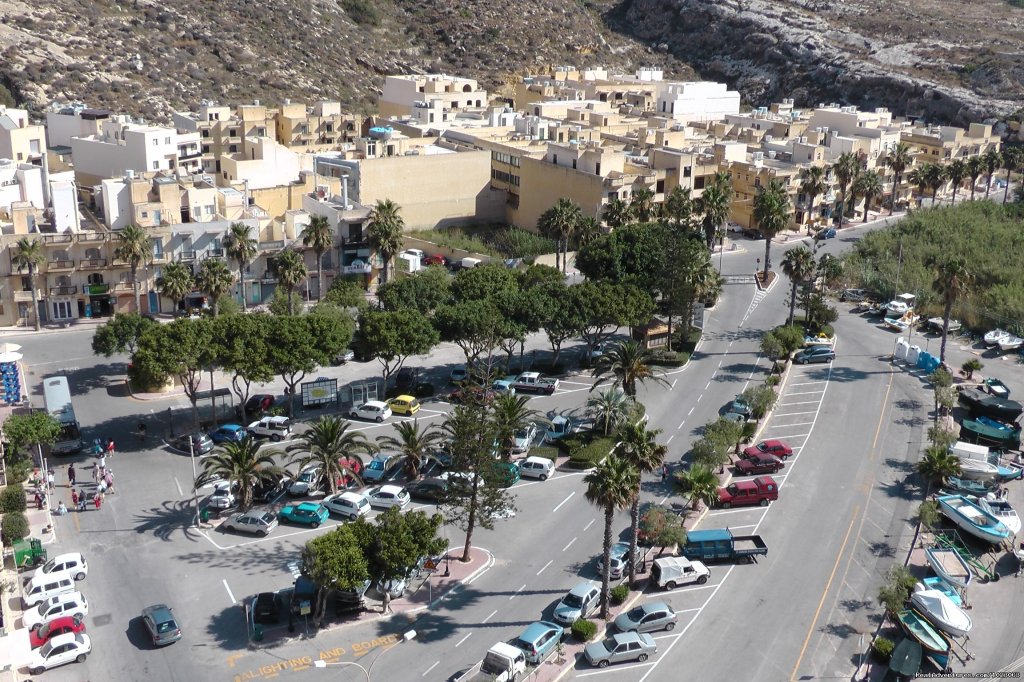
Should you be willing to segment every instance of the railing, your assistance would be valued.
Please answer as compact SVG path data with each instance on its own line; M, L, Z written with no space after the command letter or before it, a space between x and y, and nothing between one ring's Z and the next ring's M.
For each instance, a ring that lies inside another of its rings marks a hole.
M155 263L162 263L166 261L167 257L165 253L160 253L158 254L153 254L151 257L151 261Z
M84 259L80 260L80 267L85 268L100 268L105 267L107 263L107 259L103 258L94 258L90 259Z
M264 251L279 250L285 247L285 240L277 240L275 241L260 242L258 247L260 251Z
M107 234L100 232L84 232L77 235L79 243L104 242L109 238Z
M362 264L358 264L343 266L342 271L346 274L368 274L372 272L372 265L368 263L363 263Z
M60 286L56 287L51 287L49 290L50 296L68 296L76 294L78 287L76 286Z
M196 251L192 250L183 250L179 252L181 261L194 261L196 258Z
M59 234L57 235L44 235L42 239L44 244L60 244L71 243L74 237L70 234Z
M114 284L114 291L127 291L129 292L134 290L131 281L127 282L118 282Z
M48 262L48 270L70 270L74 269L74 260L54 260Z
M207 258L225 258L225 252L223 248L210 248L212 249L207 249L206 254Z

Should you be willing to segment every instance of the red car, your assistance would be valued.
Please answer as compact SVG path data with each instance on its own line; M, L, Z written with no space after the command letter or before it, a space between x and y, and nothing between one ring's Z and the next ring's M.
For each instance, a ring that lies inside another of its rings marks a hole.
M448 262L447 258L442 255L436 254L426 257L423 261L423 265L426 266L434 265L447 266Z
M774 455L761 453L739 460L735 465L735 470L738 475L773 474L776 473L784 467L784 462L778 457Z
M718 506L724 510L735 506L745 506L756 505L767 506L770 502L778 499L778 485L769 475L750 480L734 481L724 488L718 488Z
M785 460L793 454L792 448L784 442L780 440L766 440L754 446L746 447L740 457L746 459L763 455L773 455L783 460Z
M85 632L85 625L83 619L72 616L63 616L54 619L44 624L40 628L29 630L30 644L32 648L37 648L43 645L51 638L61 634Z

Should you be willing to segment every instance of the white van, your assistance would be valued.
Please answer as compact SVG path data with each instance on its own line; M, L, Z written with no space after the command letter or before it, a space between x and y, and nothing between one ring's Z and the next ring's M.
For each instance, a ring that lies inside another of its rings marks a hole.
M32 579L25 585L23 599L26 610L56 595L72 592L76 591L76 582L70 573L51 574L43 574Z
M553 473L555 468L554 463L549 459L537 456L532 456L527 458L519 463L520 473L521 477L526 477L537 478L543 481L550 477Z

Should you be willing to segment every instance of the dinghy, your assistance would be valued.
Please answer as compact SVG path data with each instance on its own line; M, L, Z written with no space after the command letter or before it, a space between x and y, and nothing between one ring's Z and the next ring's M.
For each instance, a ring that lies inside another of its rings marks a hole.
M925 549L926 556L931 566L937 575L941 577L944 581L957 588L966 588L971 582L973 575L969 566L962 556L953 548L930 547Z
M964 637L969 633L973 626L971 618L947 596L938 590L927 590L921 583L917 583L911 596L911 600L918 611L940 630L955 637Z

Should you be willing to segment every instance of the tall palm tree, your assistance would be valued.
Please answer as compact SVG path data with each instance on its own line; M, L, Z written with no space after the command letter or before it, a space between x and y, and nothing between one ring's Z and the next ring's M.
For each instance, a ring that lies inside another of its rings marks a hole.
M358 475L343 462L350 459L362 460L361 455L370 455L378 450L361 431L349 431L351 423L335 415L324 415L311 424L311 428L301 434L298 438L300 442L288 447L288 453L300 453L288 463L297 465L301 469L311 465L316 466L324 477L328 485L331 494L337 492L337 482L349 475L359 481Z
M39 265L43 263L45 259L44 247L40 241L23 237L18 240L15 253L11 256L12 264L20 272L27 268L33 303L33 314L35 321L35 330L39 331L41 327L38 300L38 292L36 284L36 276Z
M967 162L963 159L955 159L948 164L946 168L946 175L952 186L952 197L951 204L955 205L957 191L965 178L969 176L969 170Z
M590 396L587 400L586 407L594 422L601 427L603 435L608 436L628 418L632 407L635 403L620 389L609 387L595 395Z
M765 238L765 260L763 274L763 282L767 286L770 267L770 254L772 239L787 226L789 219L790 202L785 187L779 179L772 179L768 184L760 187L754 199L753 216Z
M580 247L586 246L601 236L603 230L600 222L597 218L590 216L582 216L576 232L576 244Z
M630 200L630 205L638 220L643 223L650 222L654 208L654 192L647 187L643 186L633 191Z
M224 249L228 256L238 264L238 279L243 311L247 310L247 304L245 294L244 274L246 266L254 260L258 254L258 240L252 236L252 227L242 222L233 222L223 240Z
M641 475L658 471L663 465L668 450L667 446L658 443L657 438L661 433L660 429L648 430L646 420L635 423L623 425L618 432L618 442L615 449L615 453L630 464L637 471L636 484L630 507L631 526L630 531L630 560L628 564L630 586L635 582L635 570L638 553L638 532L640 512Z
M808 223L812 228L816 220L814 209L815 198L824 194L827 189L826 176L826 168L819 166L810 166L800 170L799 176L801 192L807 196L808 207L807 211Z
M425 459L443 439L443 433L437 428L429 425L421 428L417 418L411 422L405 421L398 423L395 428L397 436L385 436L377 439L377 444L380 449L389 449L399 451L405 458L404 466L407 476L411 479L416 478Z
M982 175L984 168L984 164L980 156L973 156L966 160L966 178L970 180L971 200L973 201L975 197L977 179Z
M922 172L927 185L932 192L933 206L935 206L937 197L937 192L944 184L946 180L946 167L937 163L925 163L922 168Z
M316 257L318 290L317 295L317 301L321 300L325 289L323 278L323 256L333 245L333 235L329 222L325 216L312 216L303 234L303 244L314 251Z
M657 373L651 364L652 353L634 340L626 340L609 349L596 360L593 376L595 380L590 390L595 390L599 385L601 379L607 375L611 375L613 386L620 387L629 398L635 399L637 392L637 384L651 381L663 385L668 385L667 381Z
M511 393L502 393L493 402L491 407L492 411L491 415L504 461L510 461L513 453L516 432L528 428L530 424L540 419L540 414L529 407L530 400L529 396L522 396Z
M542 214L538 220L538 232L556 240L556 269L561 269L564 273L566 266L565 257L569 238L577 231L579 224L583 217L582 209L570 199L562 197L550 208Z
M612 229L622 227L632 222L634 216L632 206L627 202L617 196L608 202L605 206L603 214L603 219Z
M890 211L890 215L892 215L898 199L898 195L904 172L913 164L913 157L908 144L899 141L892 149L888 150L885 159L885 165L894 173L894 180Z
M931 483L940 486L944 485L950 476L959 476L961 472L960 460L945 447L929 447L922 458L916 465L917 471Z
M840 155L836 161L832 166L832 170L840 189L840 194L839 199L841 207L838 228L843 228L844 216L847 211L846 199L847 197L847 190L861 170L861 164L857 155L852 152L847 152Z
M214 258L208 258L202 262L196 281L197 287L208 295L211 301L214 318L219 314L219 300L226 294L230 293L234 280L234 276L224 261Z
M165 296L171 299L178 306L184 308L184 301L186 297L195 287L195 282L190 267L179 261L173 261L163 268L163 274L156 282L158 290Z
M781 263L782 271L791 280L791 287L790 308L788 320L788 324L793 324L795 313L796 298L799 286L808 280L815 273L815 263L813 253L804 246L798 246L786 252Z
M196 488L218 481L228 482L235 490L240 508L245 511L251 506L254 490L260 482L276 480L283 472L282 468L275 464L274 457L277 453L273 450L261 447L263 443L248 435L242 441L225 443L217 447L213 453L202 460L203 471L194 482Z
M702 216L701 223L709 251L713 249L715 238L728 217L733 193L729 174L725 171L717 171L697 201L697 210Z
M400 206L390 199L377 201L373 210L371 211L367 225L367 232L369 239L375 250L379 252L383 261L383 282L388 281L390 268L393 257L398 253L402 245L402 235L405 225L404 220L400 215Z
M708 507L712 506L718 498L719 479L712 469L705 465L693 464L685 471L677 475L677 479L683 491L687 493L691 509L695 511L699 508L700 503L704 503Z
M288 315L294 315L292 295L295 288L308 274L304 260L301 254L295 250L290 248L282 251L277 260L276 270L277 280L285 287L288 297Z
M616 454L611 454L599 465L584 477L583 481L586 486L585 495L586 500L604 512L603 559L601 605L600 618L608 619L611 548L612 544L614 517L616 512L630 505L639 481L639 473L631 464Z
M1006 170L1006 184L1004 190L1003 204L1007 203L1010 184L1011 174L1017 172L1024 170L1024 147L1011 147L1003 150L1003 163Z
M869 208L875 197L880 197L883 191L882 180L875 170L870 170L860 174L855 180L852 191L853 197L860 196L864 198L864 212L863 223L867 223Z
M679 228L690 228L696 203L691 199L691 189L678 186L671 191L663 204L663 215L672 226Z
M958 298L965 294L970 284L971 276L967 268L966 260L960 257L954 256L941 261L931 260L929 264L933 267L936 276L932 283L932 290L943 300L943 319L942 338L940 348L940 362L944 362L947 340L949 322L953 306Z
M114 251L114 258L128 263L130 270L135 303L135 311L141 314L141 305L137 274L139 267L151 259L152 255L152 241L144 229L134 224L128 224L118 234L118 245Z
M918 192L918 205L922 206L926 190L928 187L927 169L930 164L924 163L919 166L911 170L908 175L908 179L911 184L917 188Z
M981 156L985 170L986 178L986 192L985 196L988 200L991 186L992 178L996 171L1002 165L1002 156L998 149L990 148Z

